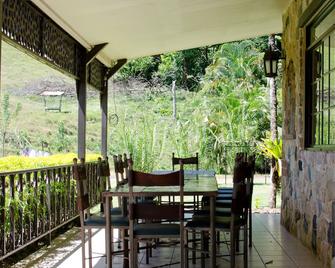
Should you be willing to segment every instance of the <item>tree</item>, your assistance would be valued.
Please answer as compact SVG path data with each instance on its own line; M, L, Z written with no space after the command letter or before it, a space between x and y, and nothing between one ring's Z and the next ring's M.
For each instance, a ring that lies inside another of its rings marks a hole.
M161 62L155 75L160 78L166 85L171 85L172 81L176 79L176 84L181 87L190 91L195 91L198 89L201 80L206 71L206 68L211 64L213 57L219 46L213 46L209 47L204 47L192 49L169 53L161 55Z
M226 146L242 146L234 150L241 150L243 146L248 146L265 137L265 133L269 126L268 119L268 108L265 91L266 93L265 82L263 77L262 60L262 54L259 50L258 45L259 39L257 39L258 43L252 40L223 44L215 54L213 63L208 67L202 83L203 87L202 91L203 99L209 100L202 102L205 110L200 112L206 117L207 129L209 130L208 139L213 145L204 147L212 147L212 158L223 171L227 161L231 164L234 156L232 150L225 156L225 150Z

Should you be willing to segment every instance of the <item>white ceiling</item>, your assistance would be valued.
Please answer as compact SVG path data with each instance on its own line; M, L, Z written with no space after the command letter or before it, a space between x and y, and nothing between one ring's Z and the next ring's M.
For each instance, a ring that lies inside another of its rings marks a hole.
M111 64L115 60L123 58L131 59L143 56L160 54L167 52L221 43L275 33L282 33L282 15L290 0L31 0L83 45L88 48L96 44L108 42L108 44L98 56L106 64Z

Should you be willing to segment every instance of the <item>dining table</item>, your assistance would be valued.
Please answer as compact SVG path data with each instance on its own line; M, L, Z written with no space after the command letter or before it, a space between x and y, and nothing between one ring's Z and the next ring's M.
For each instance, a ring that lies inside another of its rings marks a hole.
M214 171L208 170L184 170L184 196L207 196L210 201L210 231L211 243L209 251L210 251L210 267L216 267L216 257L215 210L216 198L218 190L218 186ZM113 187L103 192L102 195L105 201L106 225L106 245L107 267L112 267L112 248L111 222L113 219L110 214L111 202L112 197L121 197L126 198L130 196L128 184ZM140 197L154 197L175 196L179 196L179 187L177 186L167 187L147 186L133 186L133 194ZM155 174L166 174L174 171L170 170L158 170L153 172ZM129 264L129 261L124 261L124 267L127 268Z

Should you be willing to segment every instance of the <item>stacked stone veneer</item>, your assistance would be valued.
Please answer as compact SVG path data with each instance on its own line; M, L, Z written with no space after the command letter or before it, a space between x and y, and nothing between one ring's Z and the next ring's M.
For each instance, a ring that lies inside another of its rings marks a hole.
M289 231L295 235L323 261L325 267L335 266L335 160L335 152L312 151L304 148L304 104L305 86L304 82L305 72L305 30L298 26L299 17L308 6L312 0L292 0L283 18L283 48L285 52L283 87L284 125L283 129L284 149L282 188L282 208L281 219L282 223Z

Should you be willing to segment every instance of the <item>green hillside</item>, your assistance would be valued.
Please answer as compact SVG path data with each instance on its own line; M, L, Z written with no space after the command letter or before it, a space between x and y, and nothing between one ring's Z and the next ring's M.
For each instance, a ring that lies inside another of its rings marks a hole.
M5 42L2 42L1 75L1 85L2 89L7 90L18 90L23 87L35 80L41 79L52 76L60 76L64 77L64 75L50 67L45 64L41 64L40 62L23 52Z

